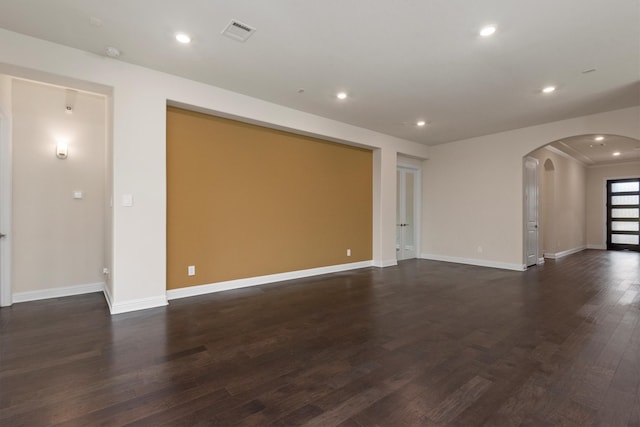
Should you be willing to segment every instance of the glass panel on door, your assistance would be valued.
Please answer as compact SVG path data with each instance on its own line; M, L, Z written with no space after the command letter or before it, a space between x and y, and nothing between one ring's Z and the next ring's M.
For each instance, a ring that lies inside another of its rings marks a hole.
M629 179L611 180L607 181L607 249L614 250L629 250L640 251L640 178Z

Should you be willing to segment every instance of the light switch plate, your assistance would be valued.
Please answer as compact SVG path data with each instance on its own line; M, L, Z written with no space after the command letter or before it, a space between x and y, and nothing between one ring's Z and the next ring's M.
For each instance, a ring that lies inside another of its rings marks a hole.
M130 194L126 194L122 195L122 206L127 207L132 207L133 205L133 196Z
M83 192L77 190L73 192L73 198L76 199L83 199Z

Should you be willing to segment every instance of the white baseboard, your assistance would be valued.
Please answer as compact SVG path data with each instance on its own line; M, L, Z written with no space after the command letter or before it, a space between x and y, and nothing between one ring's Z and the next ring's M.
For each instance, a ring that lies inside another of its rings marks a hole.
M112 315L125 313L140 310L165 306L168 304L167 297L164 295L154 297L144 298L115 303L113 301L106 291L105 295L111 313Z
M392 260L373 261L372 264L373 266L383 268L391 266L395 266L398 265L397 259L390 259Z
M486 260L472 259L439 255L424 253L419 256L423 259L448 262L471 265L494 268L518 271L522 271L526 270L526 265L522 264L516 264L492 261Z
M372 261L359 262L295 271L234 280L168 290L166 293L168 300L176 299L206 294L260 285L294 279L304 278L324 274L340 272L374 266Z
M561 258L566 256L580 252L586 249L588 247L584 246L580 246L580 247L575 248L555 253L546 253L544 254L544 258L555 259Z
M13 293L11 302L16 303L40 300L46 299L63 297L103 291L106 284L102 283L95 283L48 289L42 290Z
M607 249L606 245L587 244L587 249L602 250L607 250Z
M113 300L108 287L105 283L105 285L103 291L104 296L108 306L110 313L112 313L113 315L112 300Z
M544 259L544 255L543 257L539 257L537 263L539 265L543 264L545 263Z

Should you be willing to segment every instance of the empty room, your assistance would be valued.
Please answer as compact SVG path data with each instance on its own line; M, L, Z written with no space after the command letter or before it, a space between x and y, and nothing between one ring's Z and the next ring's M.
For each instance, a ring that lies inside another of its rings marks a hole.
M640 425L640 0L539 2L402 0L393 2L138 0L134 2L0 0L0 426L193 426L445 426Z

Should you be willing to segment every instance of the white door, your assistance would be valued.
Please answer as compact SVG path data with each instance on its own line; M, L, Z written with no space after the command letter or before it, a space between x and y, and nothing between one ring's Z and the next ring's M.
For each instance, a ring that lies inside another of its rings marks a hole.
M538 259L538 167L538 160L533 158L525 158L524 165L524 199L525 221L525 243L526 267L537 265Z
M396 237L396 252L398 260L417 258L417 249L416 245L417 237L417 229L416 218L418 218L417 211L417 191L418 187L417 174L418 170L400 167L397 169L397 184Z

